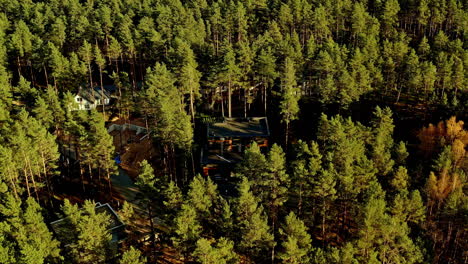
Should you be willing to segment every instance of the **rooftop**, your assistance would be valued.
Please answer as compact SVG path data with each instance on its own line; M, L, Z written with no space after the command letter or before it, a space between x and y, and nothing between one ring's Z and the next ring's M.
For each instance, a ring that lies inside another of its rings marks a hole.
M223 153L218 149L205 149L207 150L202 150L201 161L202 164L235 164L241 161L243 157L243 155L242 154L233 152L225 151Z
M207 134L208 138L238 137L265 137L270 135L267 118L265 117L252 117L248 118L224 118L224 122L219 122L208 124Z
M77 94L83 98L85 98L88 102L93 103L97 100L103 99L103 95L104 95L104 99L108 99L110 97L109 92L105 89L101 91L101 88L99 87L95 87L93 92L91 89L87 89L83 88L80 87Z

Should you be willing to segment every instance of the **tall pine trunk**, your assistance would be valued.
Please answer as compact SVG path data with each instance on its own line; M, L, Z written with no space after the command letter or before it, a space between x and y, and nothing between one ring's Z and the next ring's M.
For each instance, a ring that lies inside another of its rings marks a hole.
M103 81L102 72L102 68L103 67L99 66L100 78L101 97L102 111L103 109L104 120L106 120L105 107L105 101L104 94Z
M193 88L191 85L190 92L190 110L192 118L192 122L194 125L195 121L194 104Z
M231 104L232 99L231 96L232 98L231 82L229 79L228 86L228 117L231 118L232 116L232 108L231 110L232 106Z

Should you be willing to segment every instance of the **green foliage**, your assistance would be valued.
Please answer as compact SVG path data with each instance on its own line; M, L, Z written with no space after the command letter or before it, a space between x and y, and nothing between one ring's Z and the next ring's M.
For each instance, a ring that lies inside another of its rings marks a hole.
M394 176L391 182L392 187L393 187L398 191L406 190L408 188L409 182L409 177L407 171L408 170L404 167L400 166L396 171L394 174Z
M62 249L67 259L60 258L54 241L43 224L40 208L32 202L32 196L52 214L49 198L65 196L52 176L59 174L72 182L79 176L85 185L92 185L97 175L107 177L110 189L110 175L115 173L113 138L107 133L105 121L98 111L74 111L74 96L79 87L95 85L98 72L101 85L115 84L119 92L115 104L105 108L123 120L139 117L146 122L156 146L161 146L161 164L152 156L157 175L146 161L137 182L156 214L168 219L178 219L173 223L175 247L200 262L227 263L239 261L264 263L277 248L282 253L276 258L295 263L376 263L459 262L464 259L462 231L466 213L466 138L459 126L434 126L426 130L427 155L423 160L418 152L408 153L414 143L407 133L415 124L405 121L407 113L438 119L441 106L463 116L466 104L468 56L466 51L467 15L465 3L459 0L377 1L338 0L334 1L205 1L76 1L1 1L0 35L0 263L47 263L79 261L89 263L107 262L102 219L68 204L64 209L75 229L69 238L87 240ZM189 167L188 157L200 147L193 137L197 121L195 113L222 115L227 104L229 116L258 115L260 106L269 119L273 142L280 136L275 130L281 122L286 125L285 153L275 144L269 152L252 143L235 172L240 180L240 198L220 197L212 180L197 175L188 187ZM309 250L301 238L279 233L277 222L291 210L296 212L322 247ZM387 108L376 108L370 126L365 126L344 116L368 118L366 114L355 110L367 104L393 105L394 114ZM327 113L339 113L343 116L320 117L318 131L299 131L314 123L316 108ZM59 149L76 153L77 162L60 158ZM132 248L126 255L130 262L144 262ZM97 221L101 231L83 227ZM309 144L299 140L302 135L317 141ZM244 255L238 259L231 253L234 248ZM291 127L301 112L305 119ZM402 139L408 143L394 141L394 131ZM125 215L131 215L131 208L124 204ZM460 131L457 137L440 135ZM432 168L431 154L438 155Z
M234 243L231 241L223 237L222 237L216 242L215 246L214 243L204 238L199 239L196 244L197 246L193 254L198 261L203 264L218 264L236 263L237 257L233 250L234 248Z
M240 238L239 249L243 252L249 253L253 256L260 256L260 253L265 251L273 245L273 234L270 233L270 229L267 223L267 218L264 213L262 206L259 206L257 200L250 189L250 183L247 178L243 177L239 187L239 196L236 207L236 216L238 227L240 230Z
M178 186L172 181L170 181L167 187L164 192L165 199L163 203L167 208L169 212L172 212L179 208L182 204L183 200L182 194Z
M280 112L282 116L282 121L288 125L293 120L297 119L297 115L299 111L299 107L298 102L300 98L300 91L296 81L296 72L292 59L286 58L284 65L283 73L282 78L281 93Z
M267 163L266 157L262 154L256 142L252 142L249 147L245 149L243 161L237 166L236 170L238 177L245 177L253 183L253 187L254 191L257 191L257 185L260 185L264 178L266 173Z
M393 140L392 136L394 127L393 123L392 114L391 110L388 107L383 109L377 106L374 115L374 119L372 123L374 130L374 139L372 144L373 148L372 153L372 158L376 167L381 175L387 175L392 169L394 162L391 157L391 150L393 147Z
M122 256L122 257L119 262L121 264L142 264L147 263L146 258L142 256L140 251L131 246L129 250L125 251Z
M48 228L41 213L41 206L32 198L28 198L24 204L9 194L5 185L0 181L1 188L0 195L3 201L0 206L0 234L2 234L2 239L0 239L0 258L3 263L15 263L19 262L23 263L40 264L60 260L60 255L59 242L53 238L51 233Z
M426 209L423 202L422 198L418 190L415 190L410 193L403 191L396 195L391 211L395 218L403 222L410 222L418 224L419 223L423 223L426 217Z
M279 258L288 263L303 263L308 261L308 256L311 249L311 245L312 241L310 236L307 232L307 228L303 222L299 219L296 216L293 212L290 212L288 216L286 216L285 223L279 231L280 234L282 234L282 245L283 251L279 254Z
M97 213L95 209L95 204L89 200L85 201L82 209L80 210L77 205L71 205L69 201L65 200L62 210L66 218L67 225L69 225L71 238L70 243L67 249L70 253L70 257L77 263L107 263L109 256L109 248L112 237L109 231L110 216L105 213Z
M135 212L134 208L132 204L126 201L123 204L122 208L119 212L119 215L122 220L127 223L130 224L130 222L133 218L135 216Z
M200 237L202 227L197 219L197 213L195 208L189 204L185 203L181 205L181 209L177 216L175 220L175 233L177 236L172 238L174 245L183 250L183 252L188 252L192 249L194 244Z
M181 95L174 85L173 74L167 69L165 65L158 63L153 70L148 70L146 84L148 88L145 93L147 105L146 112L155 122L150 127L154 128L158 137L166 144L172 144L186 150L190 149L193 140L192 138L193 130L190 122L190 118L183 109L182 100Z
M140 165L140 172L137 179L136 184L136 185L140 187L146 195L151 196L155 194L160 196L161 190L161 180L157 177L156 176L152 167L146 160L143 160Z
M371 198L367 203L363 209L363 213L361 221L361 227L359 233L359 238L357 242L357 246L361 261L372 262L380 261L384 262L388 261L393 262L417 263L422 261L422 254L420 250L408 236L409 232L409 228L405 222L402 223L398 218L390 216L385 212L386 205L384 200L377 198Z

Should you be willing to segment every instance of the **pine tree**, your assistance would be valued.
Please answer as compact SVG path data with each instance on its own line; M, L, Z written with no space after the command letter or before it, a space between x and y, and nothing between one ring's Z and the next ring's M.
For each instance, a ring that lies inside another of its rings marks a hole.
M298 214L302 216L302 209L304 201L304 197L310 197L310 184L309 179L315 176L317 171L316 169L320 164L321 155L319 153L315 142L312 143L312 152L309 148L308 143L299 140L294 148L295 155L295 159L291 165L292 169L291 180L291 187L293 187L293 192L298 198ZM318 154L319 156L314 155Z
M171 215L175 213L181 206L183 201L183 197L182 193L177 185L172 181L170 181L167 187L164 192L165 199L163 203L167 209L168 214Z
M288 144L289 128L291 121L296 120L299 111L299 107L298 102L300 98L300 91L297 86L296 77L296 73L292 59L286 58L283 71L282 80L281 91L280 112L282 116L282 122L286 124L285 143L286 148Z
M193 255L200 263L205 264L221 264L236 263L237 259L237 255L234 251L234 243L231 241L223 237L222 237L215 243L205 238L199 239L196 244L197 246L193 254Z
M194 178L190 184L190 188L187 195L190 202L197 211L198 212L206 218L210 216L212 206L216 201L217 194L216 185L212 182L210 178L205 179L199 174L194 177Z
M0 196L1 200L0 207L0 259L2 263L28 263L39 264L58 261L60 260L60 255L59 242L53 238L44 221L39 204L32 198L28 198L25 203L13 196L7 186L0 180Z
M406 145L405 142L401 141L395 147L394 153L395 157L395 161L396 165L405 165L406 161L407 157L408 159L409 154L407 151Z
M104 119L106 119L105 114L104 90L103 81L103 71L105 67L106 63L106 62L102 53L99 47L96 45L94 48L94 60L97 65L99 69L100 78L101 98L101 102L103 109Z
M361 261L377 262L387 262L385 261L396 263L400 262L411 263L419 263L422 259L422 255L420 250L408 236L409 232L409 228L405 222L401 222L385 213L386 209L385 201L381 198L370 198L364 208L361 221L361 225L359 233L359 239L357 242L357 246Z
M16 236L18 243L20 254L19 262L30 264L39 264L59 258L59 242L52 237L52 234L44 222L44 218L40 212L41 208L40 205L31 198L28 198L26 202L26 206L23 217L24 221L22 225L17 227L18 228Z
M392 187L394 187L396 191L400 191L406 189L408 189L407 188L409 184L408 179L409 181L409 177L407 173L407 169L405 167L399 166L395 173L394 172L394 176L391 182Z
M188 253L192 250L195 243L200 237L202 231L202 227L197 219L197 213L195 208L191 204L183 203L181 209L175 220L175 225L174 229L176 236L172 238L174 243L175 247L184 253Z
M239 85L243 88L244 102L244 118L248 117L247 116L247 105L249 105L249 109L252 102L254 98L252 98L250 89L251 89L252 70L252 66L254 58L254 51L247 41L242 41L238 43L238 56L239 60L238 64L240 76L239 77Z
M161 179L155 176L154 170L147 160L143 160L140 164L140 172L137 179L136 184L143 191L146 196L151 197L154 195L156 196L153 198L157 200L157 197L161 196L163 188L162 189L162 184Z
M289 176L286 172L286 163L285 154L280 146L274 144L271 149L269 153L267 162L269 165L267 175L263 183L261 195L264 199L263 201L268 207L269 216L272 221L273 230L275 230L275 226L278 212L281 208L288 198Z
M78 263L87 263L91 262L96 263L106 263L108 258L109 244L112 237L109 231L110 216L104 213L98 213L96 212L94 203L90 201L85 201L81 215L77 223L76 228L78 232L78 240L74 246L72 246L72 252L74 253L75 259Z
M122 206L122 209L118 212L121 219L128 224L132 224L133 217L135 216L135 212L134 208L132 204L126 201L125 200Z
M184 94L189 94L190 98L190 113L192 117L192 121L194 122L195 114L194 103L195 105L195 100L199 95L200 83L201 73L197 70L198 64L197 64L195 56L193 52L190 48L187 43L183 42L181 50L182 51L178 51L183 54L184 58L182 66L179 75L179 79L182 90Z
M268 167L267 161L265 157L261 152L256 142L252 142L248 148L246 148L242 162L237 166L236 171L237 176L241 177L245 177L252 182L252 189L254 193L259 193L259 185L261 185L264 180L266 176L266 171Z
M192 127L190 121L190 117L183 110L184 107L182 103L181 95L175 87L172 73L167 69L165 65L157 63L153 70L152 70L147 73L147 77L146 84L148 88L146 92L147 101L151 107L156 109L148 109L149 113L155 121L150 127L154 127L158 136L164 144L171 145L175 145L185 150L189 150L192 143Z
M118 64L119 66L118 60L119 58L122 54L122 49L120 44L117 39L116 39L111 35L109 36L110 42L109 40L110 43L107 50L107 58L108 56L110 62L115 61L116 73L119 74L119 69ZM119 97L122 95L121 90L119 90Z
M17 56L18 75L22 76L21 67L21 61L20 59L31 53L33 48L33 41L34 36L31 32L27 24L23 20L19 20L15 26L15 31L11 35L11 41L10 43Z
M256 72L261 80L263 84L263 94L262 99L264 104L264 108L265 114L267 113L268 97L270 90L273 85L275 80L278 76L276 69L276 59L270 47L265 49L261 49L255 60L255 66Z
M218 82L222 84L227 85L228 89L228 117L231 118L232 116L232 92L233 88L237 83L239 81L240 69L237 64L236 61L235 53L231 44L227 43L224 49L224 55L220 67L218 75Z
M90 112L90 118L89 122L91 127L91 136L90 141L92 148L89 149L91 157L93 158L95 163L99 169L99 176L101 169L105 171L109 187L109 192L111 192L111 181L110 177L116 170L116 166L114 160L114 153L115 149L112 136L108 133L105 124L104 120L102 115L95 110Z
M36 119L40 120L45 127L50 128L52 127L53 121L53 114L50 110L47 103L46 102L43 98L39 96L36 100L34 109L33 109Z
M398 13L400 10L400 6L397 0L390 0L385 2L385 5L382 14L381 18L383 22L384 28L384 36L389 37L390 37L395 33L395 29L394 28L396 25L398 21Z
M94 88L93 83L92 76L92 72L91 63L94 57L93 50L91 44L89 43L85 40L79 51L79 54L82 60L86 63L88 67L89 79L89 86L92 90Z
M425 219L426 215L426 208L423 203L422 198L418 190L415 190L410 193L406 190L403 190L398 193L395 198L391 210L392 215L397 219L402 222L423 223Z
M322 230L322 237L323 241L326 241L326 236L327 218L329 218L329 211L332 203L336 198L337 191L335 187L336 187L336 172L331 164L328 169L322 169L318 176L314 180L312 189L313 197L319 201L321 201L320 210Z
M130 246L130 248L123 253L122 257L119 262L121 264L142 264L147 263L146 258L142 256L141 257L141 252L133 247L134 246Z
M249 253L254 257L260 256L261 252L265 252L269 248L271 248L274 244L273 240L274 240L273 234L270 233L270 229L267 223L267 218L263 211L263 207L258 205L258 203L250 188L250 183L247 178L243 177L238 189L239 189L239 197L236 206L236 217L240 231L240 243L238 244L239 248L242 252Z
M308 256L311 249L311 245L312 241L310 236L307 232L307 228L303 222L299 219L296 216L292 211L287 217L286 215L285 223L279 231L282 236L282 244L281 242L282 250L278 257L287 263L304 263L308 262Z
M392 114L391 110L388 108L381 109L378 105L374 113L373 128L375 132L375 138L373 144L372 154L372 158L376 167L383 176L387 175L392 169L394 162L391 158L391 150L393 147L393 141L392 137L394 125L393 126Z

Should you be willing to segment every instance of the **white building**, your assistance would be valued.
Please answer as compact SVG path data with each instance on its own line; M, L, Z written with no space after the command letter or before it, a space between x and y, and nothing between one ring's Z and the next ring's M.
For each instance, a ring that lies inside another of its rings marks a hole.
M110 95L105 89L101 91L101 88L99 87L94 88L94 90L88 89L84 89L80 87L80 88L74 99L77 104L77 106L76 110L89 110L94 109L99 106L105 105L109 105L110 101Z

